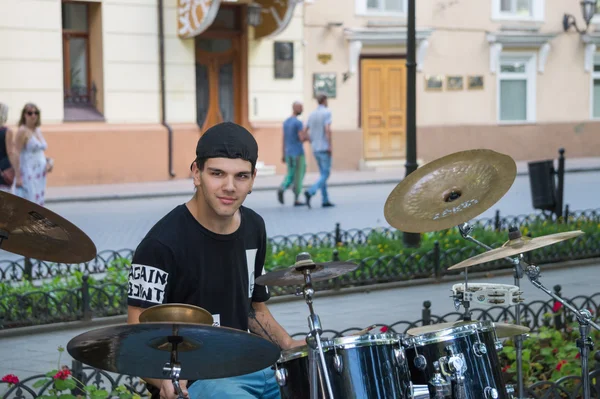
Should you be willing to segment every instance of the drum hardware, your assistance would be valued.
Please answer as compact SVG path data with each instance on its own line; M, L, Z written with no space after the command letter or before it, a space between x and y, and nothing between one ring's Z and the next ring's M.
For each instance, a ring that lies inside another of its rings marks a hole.
M584 232L580 230L549 235L535 238L523 237L519 229L514 226L509 226L509 240L502 247L494 249L479 241L471 236L472 228L466 222L458 227L462 237L488 250L488 251L475 256L450 267L448 270L465 268L465 280L467 277L467 271L468 267L487 262L504 258L513 263L514 269L514 279L515 285L520 292L520 280L523 276L524 272L521 264L523 257L523 253L547 246L582 235ZM516 362L517 360L517 396L521 398L524 394L524 387L522 365L522 336L515 336ZM520 302L515 304L516 324L520 326L521 320ZM469 289L465 283L465 293ZM517 255L514 259L510 257Z
M440 365L438 361L433 363L435 372L433 376L429 382L429 386L431 387L430 392L433 391L434 395L433 399L448 399L452 398L452 388L451 384L441 375Z
M524 394L524 388L522 364L522 355L523 349L521 336L517 335L514 339L515 344L517 367L517 375L518 395L520 396ZM523 270L521 266L521 262L523 255L519 253L519 256L514 258L504 257L513 264L514 276L514 282L519 293L521 293L520 280L523 276ZM468 223L464 223L458 228L462 237L490 251L494 249L483 243L471 236L472 228ZM520 230L514 226L509 226L509 243L512 240L518 240L522 238L521 235ZM521 325L521 309L520 304L523 300L519 297L520 301L515 302L516 324ZM465 279L467 275L467 268L465 268ZM465 285L465 293L468 289L466 283ZM498 348L498 343L496 342L496 348Z
M577 346L580 350L581 366L581 375L583 386L583 399L590 399L591 389L589 375L588 357L589 353L594 347L594 343L589 335L591 326L600 331L600 326L592 320L591 312L586 309L579 310L561 298L543 285L539 280L541 272L538 266L531 264L525 268L525 273L533 285L543 291L562 304L566 308L570 310L575 316L579 325L580 337L576 342Z
M431 399L428 386L426 385L414 385L413 388L413 392L412 399Z
M514 398L515 390L514 385L510 384L507 384L505 387L507 393L510 399L512 399Z
M343 362L341 357L337 352L335 345L334 348L334 359L333 357L334 369L339 373L341 373L343 369Z
M309 331L307 339L307 343L309 347L309 355L308 353L309 362L310 398L317 399L318 395L318 391L317 374L320 360L321 371L330 399L334 398L333 391L325 359L321 339L322 329L319 316L314 312L313 301L313 296L315 292L312 286L312 280L311 271L318 267L312 260L310 254L304 252L296 255L296 272L300 272L303 274L305 283L301 292L309 309L309 313L308 321ZM315 359L316 355L320 359ZM300 294L297 291L296 295ZM268 274L263 277L270 275Z
M96 257L97 250L91 239L81 230L73 224L50 210L27 200L0 190L0 247L5 250L28 258L57 263L82 263L90 261Z
M288 372L286 368L279 368L276 364L275 369L275 375L278 385L282 387L286 385L288 376Z

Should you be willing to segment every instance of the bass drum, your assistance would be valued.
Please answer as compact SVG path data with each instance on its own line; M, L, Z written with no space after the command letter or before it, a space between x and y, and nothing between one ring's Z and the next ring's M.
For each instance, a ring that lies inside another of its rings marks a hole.
M413 389L404 350L401 344L402 336L386 333L375 335L349 336L323 341L325 359L334 397L347 399L356 398L406 399L413 399ZM284 351L275 367L278 382L282 399L310 399L308 347L303 346ZM328 397L325 379L319 374L318 379L318 397L324 399Z
M474 321L445 329L443 325L431 325L409 330L403 341L413 384L427 385L431 398L495 399L510 399L502 377L501 369L496 347L497 340L493 323L488 321Z

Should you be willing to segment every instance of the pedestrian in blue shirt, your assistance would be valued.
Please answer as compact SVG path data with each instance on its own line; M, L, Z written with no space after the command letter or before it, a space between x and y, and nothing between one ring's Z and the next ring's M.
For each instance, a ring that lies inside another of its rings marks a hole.
M306 203L310 209L310 199L320 190L322 195L322 207L333 207L334 205L329 200L327 189L327 181L330 175L332 155L332 134L331 130L332 116L330 109L327 106L327 96L323 94L317 95L318 108L311 113L306 124L305 131L305 135L310 138L312 149L320 172L320 176L318 181L305 191Z
M298 118L303 111L303 106L301 102L297 101L293 103L293 114L284 121L283 126L283 157L282 161L287 164L287 173L277 193L279 202L284 205L284 192L293 185L294 199L295 197L294 206L306 205L298 200L303 186L303 181L306 169L306 164L303 144L308 138L304 135L303 124Z

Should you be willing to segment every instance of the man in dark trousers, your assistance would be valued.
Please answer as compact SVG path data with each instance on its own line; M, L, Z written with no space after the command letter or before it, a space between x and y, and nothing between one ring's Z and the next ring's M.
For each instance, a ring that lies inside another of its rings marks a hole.
M251 192L256 174L255 166L258 156L258 146L252 134L242 127L233 123L222 123L209 128L198 141L195 160L191 166L196 193L189 201L176 207L154 225L136 249L129 278L130 289L128 295L128 323L138 323L140 314L145 308L164 303L184 303L204 308L212 314L215 325L253 332L271 341L283 349L306 344L304 340L294 340L276 321L265 304L270 296L267 287L255 284L255 277L262 275L267 247L267 235L263 218L252 210L242 205L247 195ZM273 399L281 397L272 368L268 367L263 370L243 376L210 380L180 381L186 396L192 399L217 398L254 398ZM149 390L155 398L176 399L171 380L145 379ZM150 297L139 293L150 290L157 294Z
M287 173L277 193L279 202L284 205L284 192L293 185L294 199L295 197L294 206L306 205L298 200L303 186L303 181L306 169L306 164L303 143L307 138L304 134L303 123L297 118L302 114L303 106L301 102L295 101L292 107L293 111L292 115L285 120L283 124L283 161L287 167Z

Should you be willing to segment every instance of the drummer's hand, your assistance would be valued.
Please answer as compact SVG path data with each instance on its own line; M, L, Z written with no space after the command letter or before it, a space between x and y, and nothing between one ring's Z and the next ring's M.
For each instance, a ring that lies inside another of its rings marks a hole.
M292 348L307 345L306 340L304 339L294 339L290 342L289 347L290 348Z
M176 399L178 396L171 380L163 380L160 391L160 399ZM189 394L187 390L187 380L178 380L184 397L189 398Z

